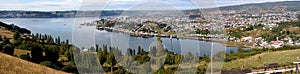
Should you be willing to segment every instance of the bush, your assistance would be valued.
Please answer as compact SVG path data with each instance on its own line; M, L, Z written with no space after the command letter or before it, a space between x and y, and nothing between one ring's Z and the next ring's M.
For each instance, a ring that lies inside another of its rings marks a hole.
M54 48L51 48L45 51L45 60L51 61L52 62L56 62L59 58L59 54L58 50Z
M41 62L40 64L51 68L56 69L58 70L59 68L60 67L55 64L49 61L43 61L45 62Z
M31 61L31 58L28 52L27 54L23 54L19 56L19 58L29 61Z
M18 49L20 49L25 50L30 49L31 45L30 47L30 44L26 43L23 43L15 47Z
M35 62L39 63L40 62L43 60L43 53L41 52L43 52L42 48L38 46L34 46L31 50L32 61Z
M45 66L53 68L52 67L52 62L48 61L43 61L45 62L41 62L40 64Z
M69 66L64 66L62 69L63 71L73 73L78 73L76 66L72 65L67 65Z
M9 44L9 45L4 46L3 49L4 51L3 52L7 54L12 55L14 54L14 47L13 46Z

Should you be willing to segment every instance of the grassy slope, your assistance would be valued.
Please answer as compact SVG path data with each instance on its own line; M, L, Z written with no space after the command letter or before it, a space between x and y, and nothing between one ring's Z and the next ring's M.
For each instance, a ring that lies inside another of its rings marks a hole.
M0 52L0 74L65 74L65 72L57 70L52 69L44 66L23 60L19 58L8 55L5 54ZM13 36L13 32L12 32L5 30L0 29L0 36L3 36L8 38L12 38ZM26 50L15 49L15 55L20 56L18 55L30 53L30 51Z
M7 37L8 38L12 38L13 36L13 32L6 30L4 30L0 29L0 36Z
M65 74L65 72L60 71L49 68L41 65L30 62L20 59L19 58L4 54L5 53L0 53L0 74Z
M234 69L241 69L245 68L256 69L262 69L264 66L264 64L273 62L278 63L279 63L280 66L284 66L288 67L292 65L292 63L297 61L297 57L300 57L300 49L296 49L298 50L292 50L282 51L266 53L258 54L254 56L249 57L244 59L235 60L230 62L225 63L223 67L223 69L229 70Z

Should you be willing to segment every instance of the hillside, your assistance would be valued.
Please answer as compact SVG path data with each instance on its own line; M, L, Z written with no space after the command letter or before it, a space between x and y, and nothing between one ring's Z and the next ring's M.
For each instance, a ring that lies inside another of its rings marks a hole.
M5 53L0 53L0 74L67 74L64 72L60 71L49 68L41 65L26 61L9 55L3 54Z
M269 63L274 63L274 62L279 64L279 66L284 67L292 67L292 63L297 61L297 57L299 57L300 55L300 50L298 49L294 50L292 50L280 51L264 53L258 54L247 58L241 59L236 60L224 63L223 68L223 69L227 70L236 69L252 69L257 70L262 69L264 68L264 64Z
M96 17L94 16L101 12L101 16L117 16L122 14L123 12L124 14L124 10L111 10L99 11L95 10L97 11L50 11L46 12L40 11L0 11L0 18L65 18L84 17ZM275 2L259 3L249 4L237 5L231 6L219 7L220 10L272 10L279 11L277 10L284 11L300 11L300 1L284 1L280 2ZM182 12L191 12L191 11L195 12L199 12L198 8L193 10L185 10ZM140 10L138 11L125 11L128 13L139 13L144 12Z
M218 9L222 10L274 10L272 11L276 10L274 11L278 10L293 11L300 11L300 1L283 1L281 2L275 2L259 3L250 4L238 5L231 6L221 7Z

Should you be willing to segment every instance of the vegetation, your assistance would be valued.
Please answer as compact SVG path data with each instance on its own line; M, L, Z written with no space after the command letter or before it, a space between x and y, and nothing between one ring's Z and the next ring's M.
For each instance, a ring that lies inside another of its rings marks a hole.
M53 74L66 74L65 72L49 68L41 65L26 61L26 60L19 59L19 58L4 54L0 52L0 56L1 58L0 63L1 61L0 66L0 74L48 74L46 73Z
M124 56L118 48L110 47L103 45L102 47L98 47L100 45L96 45L97 47L95 50L96 50L99 61L99 64L104 67L105 72L116 73L123 73L129 74L131 73L121 67L120 66L120 65L124 66L129 65L138 67L137 64L144 64L147 62L151 62L150 58L153 58L149 56L151 56L155 57L156 56L159 54L162 54L157 48L153 47L150 50L152 51L146 51L140 47L139 46L137 50L133 49L128 49L125 55ZM165 49L161 51L167 52L166 53L166 55L164 63L161 64L162 66L158 71L153 74L170 73L175 73L176 69L177 70L181 71L181 69L178 69L179 64L187 64L189 63L194 64L199 64L196 62L193 63L193 60L200 60L197 62L201 62L201 64L198 68L197 72L204 73L205 73L207 68L207 64L209 61L209 57L207 56L199 57L201 56L195 56L190 53L188 54L176 54L173 52L172 52ZM150 67L152 65L148 65L146 66L142 66L145 68L141 68L145 70L140 71L138 72L147 73L154 69ZM125 62L126 61L125 63L117 63L117 62L116 58L120 58L121 56ZM88 55L86 54L75 55L76 58L82 57L84 55ZM94 60L92 58L90 59L85 59L85 62L89 62ZM132 57L136 62L131 61L127 58ZM90 72L99 72L96 70L92 71L87 71ZM86 53L90 53L94 51L87 51L89 52L84 52ZM154 63L159 63L159 61L158 61ZM90 67L85 67L88 68L92 68ZM92 55L88 56L91 57ZM194 58L194 59L192 58L193 56Z
M264 64L269 63L278 63L280 67L287 68L292 68L293 66L293 62L299 61L297 59L298 56L299 58L300 50L298 49L296 50L288 50L284 51L268 52L263 53L254 55L246 58L240 59L239 59L232 61L224 63L223 69L228 70L246 69L262 70L264 68Z
M26 36L22 36L23 32L16 29L12 38L0 37L0 47L1 45L0 51L10 55L14 55L15 48L30 51L30 53L22 54L18 56L22 59L43 65L54 69L61 70L68 72L77 73L77 69L75 65L75 60L79 60L78 69L88 70L89 69L93 69L86 72L96 72L94 73L100 72L100 66L104 67L104 72L117 73L121 73L129 74L131 73L120 66L132 65L134 66L138 64L144 64L148 62L152 62L157 63L162 66L153 74L158 74L167 73L165 74L173 73L177 70L181 71L189 69L183 68L179 68L179 64L200 64L197 68L196 73L205 73L209 63L211 59L207 56L195 56L190 53L186 54L177 54L173 52L163 48L161 42L159 35L158 38L158 47L153 47L149 49L151 51L147 51L139 46L137 50L128 48L126 54L122 54L121 50L116 47L110 47L106 45L101 45L103 46L96 45L96 48L89 48L89 51L85 52L80 51L80 49L74 46L70 45L68 40L64 41L60 40L60 37L54 38L49 35L34 34ZM266 49L268 48L261 49L257 49L247 50L239 49L236 53L232 51L232 52L226 54L225 62L226 62L224 69L236 69L240 67L240 65L235 66L231 67L232 63L236 63L236 60L248 58L258 54L271 52L278 51L300 49L300 46L285 46L280 48L274 49ZM240 31L246 32L247 31L252 31L258 28L262 28L262 24L257 26L251 26L243 30L230 30L231 36L238 37L244 35L236 34ZM149 72L154 69L151 64L147 64L141 68L144 70L138 72ZM166 53L166 60L162 63L160 63L164 60L152 61L153 57L160 56L164 53ZM126 62L125 64L121 64L117 62L116 58L120 58L121 55L126 57L122 57ZM278 26L277 29L272 30L269 32L278 32L278 31L289 27L282 26ZM261 65L256 66L250 65L245 65L245 68L250 68L257 69L261 68ZM198 33L203 34L209 34L209 30L198 30ZM287 31L282 34L294 34L294 31ZM128 57L133 57L133 60L138 61L132 63L132 60L128 59ZM285 62L280 62L281 65L287 65L287 61L283 61ZM68 59L59 60L63 55ZM291 23L290 27L297 27L297 25L292 25ZM97 65L89 65L90 61L91 62ZM262 64L266 62L258 62ZM78 53L74 55L73 52ZM80 60L85 58L87 60ZM94 54L88 54L93 52ZM277 54L272 56L278 56ZM72 58L76 56L76 59ZM64 63L70 63L68 64L62 64ZM229 67L225 66L229 64Z
M270 52L278 51L291 50L300 49L300 46L283 46L285 47L275 48L271 48L255 49L256 48L249 50L244 50L240 48L239 48L237 53L234 53L232 50L231 52L226 54L225 62L229 62L234 60L241 59L256 55L257 54L265 53Z
M210 34L210 31L207 29L201 30L203 29L197 29L196 32L197 34L206 35Z
M24 35L26 34L30 34L30 31L26 29L13 25L7 25L3 23L0 23L0 27L11 31L14 32L12 38L8 38L0 36L0 47L1 45L0 51L7 54L14 56L14 55L15 50L17 50L21 49L25 51L28 51L28 53L19 54L15 55L16 56L20 57L22 59L36 63L43 65L59 70L63 70L65 69L69 71L70 72L75 72L77 71L73 69L75 68L69 68L71 67L75 67L74 65L73 58L72 45L68 44L69 43L68 40L64 41L61 41L59 37L55 38L55 39L49 35L34 34L30 35ZM63 58L59 56L65 56L69 59L62 60L58 60L59 58ZM71 64L64 64L64 65L61 63L65 63L68 62ZM72 71L68 70L70 69L74 70ZM20 36L23 35L25 36Z
M29 34L32 32L24 28L21 28L17 26L12 24L13 25L9 25L2 22L0 22L0 26L1 26L8 30L15 32L17 32Z

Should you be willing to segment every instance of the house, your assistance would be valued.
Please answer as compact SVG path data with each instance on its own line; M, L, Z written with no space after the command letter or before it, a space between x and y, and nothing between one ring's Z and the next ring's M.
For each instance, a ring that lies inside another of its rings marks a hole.
M254 38L250 37L243 37L241 40L244 42L252 42L252 39Z
M283 46L284 44L284 42L282 41L277 40L279 41L272 41L271 47L272 46L274 48L278 48Z

